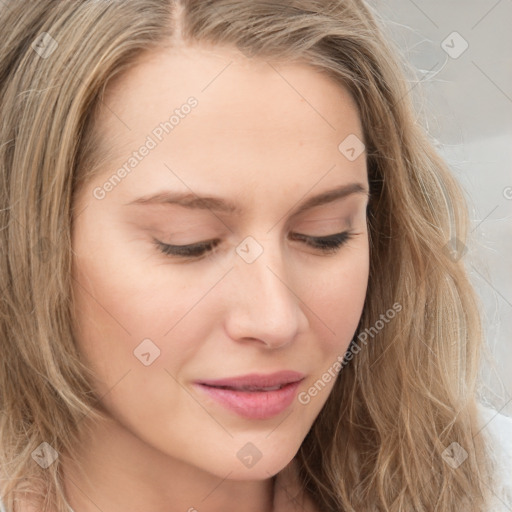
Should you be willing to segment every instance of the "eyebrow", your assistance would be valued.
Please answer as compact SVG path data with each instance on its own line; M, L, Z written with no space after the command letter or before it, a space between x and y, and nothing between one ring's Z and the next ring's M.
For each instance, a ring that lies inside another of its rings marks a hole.
M209 210L216 212L234 214L241 214L242 210L239 206L220 197L208 196L200 196L193 193L185 193L169 191L163 191L155 194L143 196L125 204L130 205L177 205L191 209L200 209ZM369 198L369 192L367 188L359 183L349 183L313 196L298 204L293 210L292 215L296 215L317 206L327 204L354 194L360 194Z

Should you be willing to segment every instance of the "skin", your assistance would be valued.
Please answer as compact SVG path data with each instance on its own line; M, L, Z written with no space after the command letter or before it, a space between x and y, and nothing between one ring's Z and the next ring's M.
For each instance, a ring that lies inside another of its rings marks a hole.
M356 106L346 90L304 64L272 64L247 58L232 48L186 47L154 51L109 85L97 130L111 153L109 162L77 195L73 233L73 283L76 340L83 359L96 374L96 390L110 419L105 425L89 425L90 432L81 443L81 473L72 461L64 459L65 488L74 511L136 512L219 511L259 512L272 510L273 477L291 462L333 387L333 379L305 406L296 399L286 411L270 419L248 420L222 406L194 387L193 381L291 369L306 375L297 392L307 391L347 348L361 316L368 281L369 253L366 218L367 194L353 194L294 215L297 206L312 196L352 182L369 189L364 155L350 162L337 148L350 133L364 139ZM149 133L192 95L199 103L128 175L100 200L93 193L143 144ZM131 204L135 199L165 190L220 197L237 205L239 213L219 212L167 204ZM167 244L185 245L217 238L221 241L210 258L188 259L164 255L153 242L153 237ZM326 254L290 236L294 233L324 237L350 229L354 234L337 252ZM263 248L263 253L250 265L234 249L249 235ZM151 339L161 354L147 367L133 355L143 339ZM257 447L262 459L248 469L235 455L248 441Z

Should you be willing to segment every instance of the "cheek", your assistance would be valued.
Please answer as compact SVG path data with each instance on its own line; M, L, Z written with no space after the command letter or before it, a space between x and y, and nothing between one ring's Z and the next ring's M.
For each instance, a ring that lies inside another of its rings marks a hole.
M73 272L75 335L81 353L107 389L128 371L139 371L145 367L140 359L142 354L150 353L149 360L154 361L152 365L165 367L171 370L192 355L194 347L184 335L178 338L174 334L180 332L181 320L201 297L201 290L187 285L186 280L178 273L166 274L165 266L153 265L137 256L133 256L127 251L121 251L122 243L111 240L102 252L94 251L89 255L78 247ZM171 338L178 340L171 345L167 342Z
M367 290L369 271L369 257L367 241L362 239L358 245L350 246L334 265L330 265L323 271L318 271L308 283L304 283L303 294L305 304L318 314L319 319L328 333L325 339L330 341L326 344L326 349L332 353L346 348L358 325L363 309Z
M318 275L316 281L310 284L307 304L312 311L318 312L318 317L312 326L314 342L310 352L310 360L314 362L314 372L307 381L297 397L298 402L303 411L308 413L310 418L315 418L327 400L342 367L342 362L349 345L354 336L364 307L369 274L369 256L364 247L356 254L354 250L335 270L331 269L324 274Z
M178 276L174 276L174 291L169 292L169 286L153 281L151 273L135 270L141 265L126 258L119 265L112 251L108 257L83 260L76 267L76 279L74 283L75 333L80 352L87 365L96 374L95 390L109 414L130 430L145 432L137 418L143 418L142 424L152 425L153 433L163 434L171 423L179 430L181 418L191 415L201 416L204 411L179 390L180 367L186 366L187 361L194 358L198 347L193 341L206 337L207 327L196 323L194 332L184 331L180 319L185 318L190 307L199 299L198 293L180 283Z

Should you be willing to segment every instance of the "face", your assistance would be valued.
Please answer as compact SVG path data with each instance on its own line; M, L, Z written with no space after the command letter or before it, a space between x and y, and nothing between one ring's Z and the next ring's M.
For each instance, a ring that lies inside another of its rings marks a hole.
M368 184L364 152L358 158L345 147L363 138L358 112L347 91L304 64L278 65L246 58L232 49L203 47L153 52L109 86L97 130L110 153L110 161L78 194L73 229L73 285L76 341L82 356L96 376L96 390L114 423L135 442L145 443L161 455L224 478L229 471L232 479L264 479L279 472L294 456L333 388L332 372L354 335L363 307L369 271L369 255L366 213Z

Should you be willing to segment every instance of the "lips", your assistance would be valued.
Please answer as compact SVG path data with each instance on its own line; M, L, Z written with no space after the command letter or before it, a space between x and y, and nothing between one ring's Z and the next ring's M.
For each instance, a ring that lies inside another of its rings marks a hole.
M301 373L290 371L282 371L268 375L253 374L234 378L196 381L196 386L210 398L219 404L241 416L250 419L266 419L278 415L290 406L294 399L297 389L304 377Z
M268 386L266 387L253 385L247 386L217 386L209 385L210 387L214 387L219 389L223 389L235 391L251 392L266 391L274 391L280 389L286 385L285 383L280 385L272 386L273 387ZM207 385L206 383L202 385Z
M242 391L270 391L279 389L288 384L294 383L303 379L304 375L298 372L292 371L281 371L268 375L254 374L238 377L213 380L204 380L198 381L198 384L214 387Z

